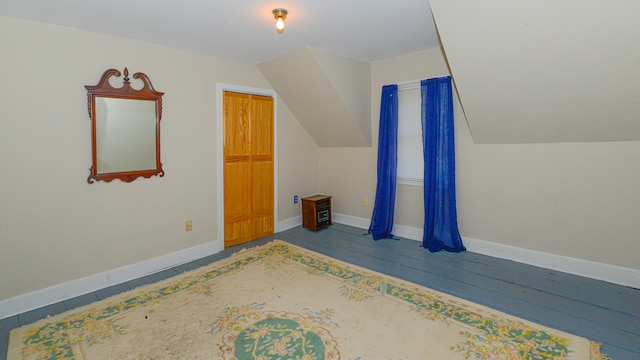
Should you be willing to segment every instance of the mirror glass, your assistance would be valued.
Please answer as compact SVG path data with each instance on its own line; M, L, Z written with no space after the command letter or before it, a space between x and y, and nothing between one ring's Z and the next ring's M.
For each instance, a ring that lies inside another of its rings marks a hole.
M96 170L98 174L118 172L126 172L140 170L151 170L156 168L156 146L155 131L156 124L155 101L96 97L95 101L96 109L96 140L97 162Z
M148 178L155 175L162 177L164 173L160 159L160 123L162 107L162 92L155 91L147 75L138 72L132 76L143 83L142 89L134 89L129 81L128 71L125 67L122 87L116 88L111 85L110 78L120 77L121 73L113 68L105 71L97 85L84 87L88 90L88 103L89 113L92 123L92 166L87 181L92 184L96 179L109 182L116 178L129 183L139 177Z

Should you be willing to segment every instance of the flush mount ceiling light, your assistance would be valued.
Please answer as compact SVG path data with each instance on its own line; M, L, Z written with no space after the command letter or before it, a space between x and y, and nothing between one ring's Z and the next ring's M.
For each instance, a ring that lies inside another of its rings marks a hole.
M282 34L284 31L284 21L288 12L286 9L280 8L275 8L277 9L273 9L272 13L273 13L276 20L276 29L279 34Z

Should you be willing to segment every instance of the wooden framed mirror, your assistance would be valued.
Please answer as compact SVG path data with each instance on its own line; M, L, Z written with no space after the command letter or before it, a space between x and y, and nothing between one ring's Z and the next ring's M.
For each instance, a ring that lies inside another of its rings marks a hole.
M87 181L91 184L96 180L109 182L116 178L128 183L140 177L148 178L155 175L164 176L160 155L160 123L162 111L162 97L164 93L156 91L153 87L150 80L144 73L138 72L133 75L133 79L141 79L142 89L133 89L129 80L128 68L124 68L123 87L116 88L111 85L110 79L120 77L122 73L115 69L106 70L97 85L87 85L88 110L92 125L92 164Z

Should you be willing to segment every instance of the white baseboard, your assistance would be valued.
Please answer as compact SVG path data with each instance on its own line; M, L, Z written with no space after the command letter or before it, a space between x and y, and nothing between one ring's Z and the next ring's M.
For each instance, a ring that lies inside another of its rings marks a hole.
M217 253L224 248L219 240L149 260L105 272L0 301L0 319L15 315L138 278ZM633 269L546 253L482 240L462 237L468 251L536 266L640 289L640 270ZM365 229L369 227L370 219L335 213L331 216L334 222ZM422 241L422 229L394 224L394 235L400 237L418 241ZM303 224L301 215L278 222L278 231L284 231Z
M88 293L121 283L132 280L217 253L224 249L223 243L219 241L212 242L135 264L108 271L95 275L46 288L26 294L0 301L0 319L22 313ZM278 231L283 231L293 228L302 224L302 217L298 216L278 222Z
M0 301L0 319L15 315L49 305L91 292L145 276L179 265L217 253L222 249L220 241L215 241L186 249L163 256L90 276L82 279L75 280Z
M640 288L640 270L628 268L558 255L546 253L478 239L463 237L462 239L467 251L535 266L613 283L634 288ZM400 237L418 241L422 241L423 233L422 229L394 224L393 235ZM343 224L368 229L371 220L352 216L334 213L333 217L334 221Z
M297 216L292 218L291 218L281 221L278 222L278 232L281 232L293 228L302 224L302 216Z
M356 227L368 230L371 221L372 220L343 214L335 213L333 215L333 220L334 222ZM415 228L401 225L393 225L393 232L394 236L400 237L413 240L421 241L422 239L423 233L422 229Z
M463 238L463 241L468 251L514 261L548 269L554 270L613 283L634 288L640 288L640 270L638 270L602 263L532 250L471 238Z
M368 229L370 225L370 219L368 219L337 213L332 213L332 221L335 222L356 227L366 229Z

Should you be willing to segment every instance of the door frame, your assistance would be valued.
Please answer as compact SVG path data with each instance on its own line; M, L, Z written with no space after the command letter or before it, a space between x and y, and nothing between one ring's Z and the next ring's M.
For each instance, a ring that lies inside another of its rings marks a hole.
M216 146L217 178L218 187L217 191L218 199L218 231L219 249L221 252L224 248L224 163L223 155L224 147L223 121L224 111L223 94L225 91L255 95L266 96L273 98L273 157L274 189L273 230L274 234L278 232L278 183L277 128L277 93L272 89L257 88L223 83L216 83Z

